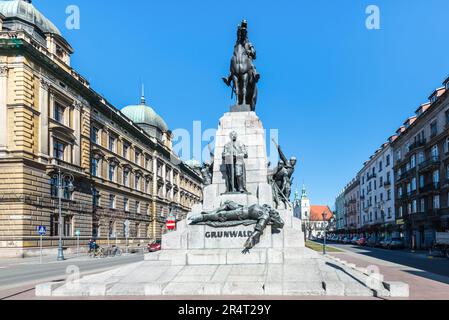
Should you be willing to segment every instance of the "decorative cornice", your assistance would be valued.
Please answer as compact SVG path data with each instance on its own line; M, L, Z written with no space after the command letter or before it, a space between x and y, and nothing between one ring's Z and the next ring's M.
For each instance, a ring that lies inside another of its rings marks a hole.
M9 69L8 67L4 65L0 65L0 76L7 76L8 71Z
M41 87L45 90L49 90L49 89L51 85L51 83L45 79L41 79L40 82L41 83Z

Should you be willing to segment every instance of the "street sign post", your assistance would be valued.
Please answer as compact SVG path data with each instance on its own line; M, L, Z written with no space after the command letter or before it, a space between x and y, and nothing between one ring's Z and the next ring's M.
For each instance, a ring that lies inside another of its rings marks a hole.
M124 223L125 228L124 232L125 230L126 246L126 251L124 252L128 253L128 242L130 227L129 229L130 225L130 221L129 220L125 220Z
M77 255L79 255L80 247L80 231L78 228L75 232L75 234L77 237Z
M42 264L42 253L43 241L43 237L46 233L46 227L41 225L37 227L37 231L40 236L40 264Z

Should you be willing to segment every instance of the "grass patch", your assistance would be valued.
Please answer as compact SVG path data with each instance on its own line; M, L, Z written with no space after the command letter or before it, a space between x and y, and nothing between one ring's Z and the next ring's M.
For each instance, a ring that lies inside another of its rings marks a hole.
M323 252L323 244L308 240L307 242L306 240L306 247L312 250L319 252ZM333 247L326 245L326 251L329 252L343 252L343 251Z

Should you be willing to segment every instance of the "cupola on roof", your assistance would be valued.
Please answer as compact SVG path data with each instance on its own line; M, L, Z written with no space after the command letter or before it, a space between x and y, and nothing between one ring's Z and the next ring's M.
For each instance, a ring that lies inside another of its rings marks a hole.
M144 92L142 92L141 102L137 105L131 105L127 106L121 110L123 114L133 121L135 123L140 126L152 136L154 135L153 131L149 127L155 128L159 130L163 133L165 133L169 130L167 125L163 118L157 114L151 106L147 105L145 99Z
M34 7L31 0L0 0L0 13L4 15L6 19L7 18L19 18L38 27L43 33L47 33L56 34L61 36L59 29L48 19L38 10Z

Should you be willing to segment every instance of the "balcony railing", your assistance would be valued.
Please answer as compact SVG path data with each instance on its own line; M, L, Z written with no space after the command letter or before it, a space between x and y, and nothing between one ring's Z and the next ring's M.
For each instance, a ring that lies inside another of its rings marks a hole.
M422 139L424 140L414 142L414 143L409 146L409 152L410 152L418 148L423 147L426 145L426 139Z
M367 181L371 181L369 180L376 178L377 176L374 172L372 175L368 175L367 177Z
M422 162L424 163L419 164L419 170L421 171L433 168L433 167L441 165L440 164L440 162L439 157L434 156L429 159L429 160Z
M388 187L391 186L391 182L392 181L388 180L384 182L384 187Z
M436 182L434 182L426 185L420 189L420 192L424 193L426 192L430 192L439 191L440 187L440 183Z

